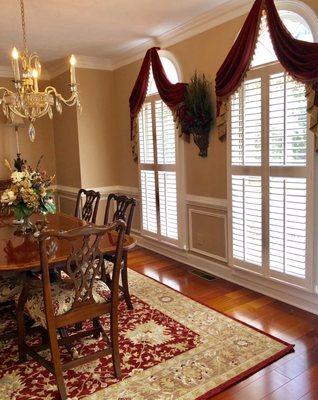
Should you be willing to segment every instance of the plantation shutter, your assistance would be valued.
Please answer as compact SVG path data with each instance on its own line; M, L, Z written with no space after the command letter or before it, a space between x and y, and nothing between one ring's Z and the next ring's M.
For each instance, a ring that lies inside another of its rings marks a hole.
M144 233L154 236L160 240L176 243L178 239L177 177L176 170L176 130L172 112L157 95L149 96L148 97L139 115L139 135L140 165L140 180L142 204L142 225Z
M311 177L311 170L308 155L307 114L306 105L305 86L296 82L276 64L251 71L239 90L232 97L231 103L230 138L229 189L231 201L230 217L231 253L230 261L233 266L249 270L290 283L305 287L309 286L311 255L309 243L311 231L309 217L312 205L308 182Z

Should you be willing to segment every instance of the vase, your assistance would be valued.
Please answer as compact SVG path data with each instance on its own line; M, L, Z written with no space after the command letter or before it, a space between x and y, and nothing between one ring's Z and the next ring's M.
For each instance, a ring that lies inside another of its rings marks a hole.
M15 232L16 235L27 235L35 232L36 228L34 224L30 221L30 216L26 216L28 217L24 217L22 222L17 228Z

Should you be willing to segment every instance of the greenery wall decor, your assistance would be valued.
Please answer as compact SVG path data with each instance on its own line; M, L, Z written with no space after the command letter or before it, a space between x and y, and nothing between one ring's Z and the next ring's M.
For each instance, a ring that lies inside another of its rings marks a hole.
M209 137L214 121L214 113L212 99L211 83L206 78L204 74L200 75L196 71L192 77L189 84L187 86L187 90L185 96L185 101L182 118L180 118L182 133L188 135L192 135L195 143L200 148L199 156L203 157L207 157L207 151L209 144Z

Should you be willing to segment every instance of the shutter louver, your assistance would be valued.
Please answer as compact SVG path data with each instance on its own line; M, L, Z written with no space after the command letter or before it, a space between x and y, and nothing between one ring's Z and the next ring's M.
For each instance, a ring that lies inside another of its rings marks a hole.
M270 118L269 141L270 164L273 165L283 166L306 165L307 143L307 102L305 92L305 86L296 82L285 73L270 75L270 81L269 96L270 100L269 113Z
M306 252L306 178L276 178L270 177L270 225L269 229L270 243L270 269L301 278L305 278Z
M140 161L142 165L147 163L154 164L154 148L153 137L152 118L152 114L151 103L145 103L142 108L139 114L139 147Z
M234 258L259 266L262 266L262 196L261 177L232 176L232 230L233 252Z
M262 130L261 87L261 78L246 81L240 89L232 96L231 109L231 132L232 154L232 165L247 165L256 166L261 164L261 134Z
M160 221L161 235L176 240L178 237L178 225L177 202L176 173L173 172L159 171L158 176L159 190L160 212Z
M162 100L157 100L155 103L156 131L157 153L157 160L158 164L176 164L176 148L175 129L175 125L172 112Z
M143 229L153 233L157 233L157 225L156 194L155 175L154 171L145 170L141 170L141 185L142 207L142 213Z

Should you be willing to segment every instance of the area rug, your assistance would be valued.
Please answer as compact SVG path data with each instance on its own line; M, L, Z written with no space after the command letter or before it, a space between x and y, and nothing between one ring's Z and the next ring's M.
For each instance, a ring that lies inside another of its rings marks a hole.
M105 400L188 400L207 399L243 379L293 350L293 346L250 327L199 303L153 280L135 272L129 270L129 278L134 310L128 312L124 303L120 304L120 340L122 379L118 382L114 377L110 356L68 371L64 375L68 393L70 399ZM15 340L0 342L0 399L29 400L54 400L58 398L54 377L36 362L31 360L23 364L18 364L17 344ZM105 342L88 339L77 345L78 352L82 355L102 347ZM8 330L12 322L8 316L0 321L1 330ZM65 360L70 357L65 350L62 355ZM103 323L107 329L108 320L105 316Z

